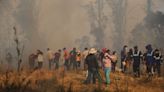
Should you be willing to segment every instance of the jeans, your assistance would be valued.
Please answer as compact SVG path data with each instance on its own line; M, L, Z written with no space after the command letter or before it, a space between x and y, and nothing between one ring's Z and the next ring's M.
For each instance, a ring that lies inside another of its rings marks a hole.
M110 84L110 76L111 68L105 68L104 72L105 70L105 76L107 85Z
M86 83L89 84L92 82L94 85L96 82L96 78L98 78L99 83L99 85L102 81L101 77L98 71L98 69L94 68L90 69L88 69L88 74L87 78Z

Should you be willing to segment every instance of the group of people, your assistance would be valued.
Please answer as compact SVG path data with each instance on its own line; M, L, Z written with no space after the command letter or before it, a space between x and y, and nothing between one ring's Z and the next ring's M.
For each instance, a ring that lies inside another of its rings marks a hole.
M132 73L134 76L135 77L140 77L141 65L146 66L146 72L145 72L148 76L148 78L153 76L157 74L159 78L161 75L161 66L163 62L162 51L158 49L153 50L152 46L150 44L146 46L145 47L146 51L144 52L140 51L138 47L139 46L134 46L132 49L128 49L128 46L125 45L122 50L121 53L121 59L120 57L121 65L121 72L128 74L130 74L129 72L131 71L130 67L132 67ZM99 71L100 67L104 72L105 76L105 82L108 86L110 83L110 73L111 71L115 72L116 68L116 65L118 61L118 56L115 50L113 53L108 49L104 48L103 48L101 52L99 51L95 51L97 50L93 48L89 51L89 55L86 57L85 62L85 63L88 67L88 76L85 82L86 83L94 83L96 82L96 78L98 78L100 84L101 82L102 84L102 79L100 74ZM101 63L101 65L98 64Z
M123 50L121 52L121 66L122 72L128 72L130 66L131 68L131 65L133 69L133 73L135 77L140 77L140 74L141 64L144 66L146 66L146 71L148 75L149 76L153 76L157 71L157 73L160 78L161 74L161 65L163 61L162 53L161 50L157 49L153 50L152 46L150 44L146 46L145 45L146 52L143 52L138 49L138 46L134 46L134 48L132 49L128 49L130 50L126 49L129 47L125 45L123 48Z
M41 50L37 50L35 55L35 53L32 53L29 57L29 65L30 69L34 69L36 68L40 69L44 66L42 65L46 63L43 62L46 61L48 62L48 67L51 71L54 67L54 69L58 69L60 66L64 65L66 71L67 70L75 70L80 69L82 68L82 64L81 64L84 60L85 56L86 58L87 49L88 48L85 48L86 52L85 50L84 53L80 52L80 50L76 50L76 48L73 48L73 49L69 51L65 48L61 49L63 50L60 49L56 52L54 52L48 48L47 47L47 51L45 55L43 53Z
M43 67L44 62L47 61L48 61L48 67L51 71L53 65L55 64L56 65L55 68L58 69L59 67L59 63L61 54L61 50L59 50L55 53L52 52L54 51L52 51L48 48L47 47L46 58L45 57L45 56L41 50L37 50L36 53L34 53L30 54L29 59L29 68L32 69L32 70L37 68L38 69L42 69Z
M110 75L111 71L114 72L116 71L116 67L119 60L119 57L115 50L113 52L106 48L101 48L103 49L99 50L95 48L89 48L91 49L85 48L84 51L77 50L76 48L71 49L73 50L68 51L67 48L60 49L56 52L54 52L48 48L47 47L47 51L46 60L48 61L50 71L54 66L56 70L57 69L61 66L64 66L66 71L73 70L87 70L87 77L84 83L88 84L92 83L96 83L96 78L98 78L100 84L102 81L101 74L99 73L99 69L102 69L104 72L106 82L105 80L105 82L108 86L110 83ZM141 64L144 64L146 67L147 75L150 76L154 75L156 71L159 77L160 75L161 77L161 65L163 60L162 56L162 52L158 49L153 50L152 46L150 45L145 46L146 52L143 52L139 50L138 46L134 46L134 48L132 49L128 49L128 46L125 45L121 51L120 62L121 65L120 70L124 73L128 73L130 69L131 66L132 68L134 77L140 77L140 68ZM38 49L36 54L31 54L29 57L29 63L30 69L34 69L35 65L35 62L38 62L37 66L39 70L40 69L43 67L43 62L45 61L44 56L42 51L39 50Z

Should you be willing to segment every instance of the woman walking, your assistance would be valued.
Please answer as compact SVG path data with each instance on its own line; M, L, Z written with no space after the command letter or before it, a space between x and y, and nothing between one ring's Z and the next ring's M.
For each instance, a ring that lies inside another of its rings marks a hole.
M104 69L106 81L107 88L110 83L110 75L112 64L112 60L115 60L114 56L109 54L109 51L111 50L107 50L104 56L103 61L104 65Z

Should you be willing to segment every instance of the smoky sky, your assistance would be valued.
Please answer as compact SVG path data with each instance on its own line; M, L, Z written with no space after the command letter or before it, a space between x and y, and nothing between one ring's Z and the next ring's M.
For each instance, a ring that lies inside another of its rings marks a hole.
M11 44L14 44L14 41L12 41L13 36L13 32L12 30L13 26L17 26L17 28L20 32L21 37L26 45L25 47L28 53L34 52L37 48L45 51L48 47L53 49L54 51L60 48L66 47L69 48L75 47L80 48L83 46L90 45L87 47L91 47L97 45L101 46L112 47L109 49L117 49L121 47L121 45L127 44L128 45L137 45L132 43L132 38L137 34L133 34L133 30L135 29L138 24L142 23L146 14L145 9L147 4L146 3L147 0L127 0L128 3L127 8L127 14L125 14L127 23L124 32L120 31L117 24L115 26L113 22L115 15L113 14L111 6L106 3L104 4L103 13L102 13L104 20L102 21L104 30L96 24L91 24L96 20L97 16L91 20L91 11L89 14L88 8L84 8L91 3L95 3L99 0L0 0L0 30L1 40L0 38L1 43L5 44L3 49L9 48L8 43L10 43L4 40L8 38L6 37L10 37ZM163 11L163 0L155 0L153 5L153 9ZM101 0L105 2L110 0ZM13 47L16 45L12 45L9 47ZM115 31L117 27L118 31Z

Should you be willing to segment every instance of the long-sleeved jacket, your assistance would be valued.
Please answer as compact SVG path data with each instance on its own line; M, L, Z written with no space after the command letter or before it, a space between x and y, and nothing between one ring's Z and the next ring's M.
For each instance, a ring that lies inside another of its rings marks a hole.
M92 54L89 54L86 58L85 63L88 67L88 69L91 69L96 68L97 70L98 66L98 61L96 55Z

